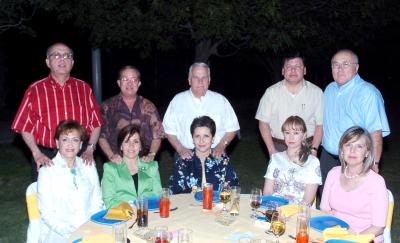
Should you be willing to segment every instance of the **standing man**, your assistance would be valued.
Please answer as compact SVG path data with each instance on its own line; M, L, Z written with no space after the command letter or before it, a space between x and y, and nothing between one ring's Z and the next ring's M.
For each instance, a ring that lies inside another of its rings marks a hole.
M119 76L117 83L120 89L120 93L103 102L101 106L101 111L104 121L101 131L99 142L100 146L110 161L119 163L123 160L119 154L120 149L117 144L117 138L120 130L130 124L135 124L140 127L140 131L144 139L143 149L147 152L143 159L147 161L153 160L161 145L161 140L164 136L164 131L160 117L156 107L151 101L141 96L137 93L141 83L141 77L140 72L135 66L124 66L119 72Z
M210 74L210 70L208 65L204 63L195 63L190 66L188 81L191 88L178 94L173 98L168 107L163 120L163 124L167 138L178 154L184 159L188 159L192 157L193 140L190 131L190 126L194 118L202 116L209 116L216 122L216 132L212 146L213 150L213 156L218 158L225 153L226 148L234 138L237 132L240 128L235 112L227 99L222 95L208 89L211 81Z
M49 166L53 164L51 159L55 154L56 143L54 137L56 128L60 121L67 120L74 120L79 122L86 130L89 136L88 146L81 156L86 163L90 163L94 162L93 155L100 132L102 121L101 116L90 86L84 81L71 77L70 74L74 63L72 50L66 45L62 43L56 43L47 48L46 58L45 62L50 70L49 76L30 85L26 91L20 106L12 124L11 129L16 132L21 134L24 141L29 148L36 166L33 170L33 179L36 179L38 170L40 166Z
M327 87L324 94L325 103L324 118L324 131L322 145L323 147L320 162L323 182L325 181L327 174L332 167L341 165L338 158L338 148L340 138L346 129L352 126L357 125L362 127L368 130L372 138L373 146L374 164L372 168L376 173L380 172L378 167L382 151L382 137L389 135L390 131L384 107L384 101L380 92L374 85L363 80L358 74L359 64L357 55L351 50L344 49L337 52L333 57L331 61L332 75L334 79ZM320 187L321 194L323 187Z
M323 92L319 87L304 79L306 72L306 68L304 64L304 58L297 53L284 59L282 70L283 80L269 87L261 99L259 105L255 118L259 121L259 129L262 137L267 147L270 156L275 153L284 151L286 148L281 127L285 120L290 116L296 115L302 118L306 124L307 132L307 141L311 144L312 150L312 154L316 156L322 137L323 109Z

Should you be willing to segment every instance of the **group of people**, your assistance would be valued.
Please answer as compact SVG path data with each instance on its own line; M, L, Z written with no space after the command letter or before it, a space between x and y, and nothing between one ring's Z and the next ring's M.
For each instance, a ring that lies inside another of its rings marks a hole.
M152 102L137 93L141 84L140 70L133 66L125 66L120 70L117 82L121 92L98 105L89 86L83 81L70 76L74 62L72 49L62 43L56 43L49 47L46 54L46 63L50 70L49 76L30 85L25 94L12 126L13 130L21 134L24 141L32 153L33 175L38 175L38 196L43 228L41 235L43 242L64 242L70 234L93 214L104 207L109 208L141 196L154 196L160 193L162 186L156 158L162 139L166 137L176 152L174 168L169 181L169 189L173 194L194 192L201 189L204 183L212 183L216 189L222 184L239 185L239 179L226 152L227 147L235 137L240 128L235 112L227 99L222 95L208 89L211 81L209 65L195 62L189 69L188 82L190 89L177 94L170 103L162 121L156 107ZM297 54L284 59L282 69L283 80L269 87L261 99L256 116L259 121L259 129L270 156L270 160L265 177L263 193L287 198L294 203L314 204L318 188L322 196L320 208L330 212L349 223L353 231L376 234L378 240L384 229L388 202L385 181L378 173L378 166L382 151L382 137L390 133L381 94L373 85L363 80L358 74L358 56L350 50L341 50L332 57L331 64L334 81L324 91L304 78L306 71L303 57ZM104 171L100 186L93 156L97 143L110 162L104 163ZM320 150L320 161L317 156Z

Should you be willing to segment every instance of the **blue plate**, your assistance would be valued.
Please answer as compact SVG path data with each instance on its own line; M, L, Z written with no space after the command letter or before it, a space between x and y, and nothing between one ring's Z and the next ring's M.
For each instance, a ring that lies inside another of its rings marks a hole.
M201 202L202 202L202 191L199 191L195 193L194 196L195 200ZM219 191L213 191L213 202L215 203L219 202Z
M109 209L106 209L94 214L94 215L91 216L90 220L96 223L102 224L105 225L110 225L124 221L127 221L125 220L114 220L102 218L107 214L108 210Z
M266 207L266 204L271 203L276 203L274 204L278 207L285 205L286 205L290 202L288 200L283 198L272 196L262 196L261 208L262 207Z
M344 228L349 228L349 225L345 222L342 220L332 216L315 216L317 217L312 217L310 220L310 226L315 229L319 231L322 231L326 229L327 228L333 227L337 225L338 225Z

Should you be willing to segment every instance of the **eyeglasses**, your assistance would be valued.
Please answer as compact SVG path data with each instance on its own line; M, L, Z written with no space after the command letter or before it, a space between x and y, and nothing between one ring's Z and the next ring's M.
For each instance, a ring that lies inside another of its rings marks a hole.
M357 63L353 63L347 62L341 63L333 62L331 65L332 69L340 69L338 68L345 69L349 69L352 65L359 64Z
M138 78L134 77L123 77L119 79L121 80L119 81L124 82L132 82L136 84L140 81Z
M344 150L350 151L354 150L355 152L359 152L366 148L366 145L364 144L356 144L346 143L348 144L344 144L343 147Z
M48 55L48 58L50 58L54 60L62 60L60 59L66 60L64 59L72 60L73 58L73 54L71 53L59 53L55 52L57 53L52 53Z

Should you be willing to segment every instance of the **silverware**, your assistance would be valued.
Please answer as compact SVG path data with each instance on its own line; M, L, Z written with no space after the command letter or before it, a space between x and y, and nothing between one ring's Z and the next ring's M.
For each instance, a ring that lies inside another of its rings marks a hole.
M178 207L173 207L175 208L172 208L168 211L174 211L178 209ZM160 213L160 211L154 211L154 213Z

